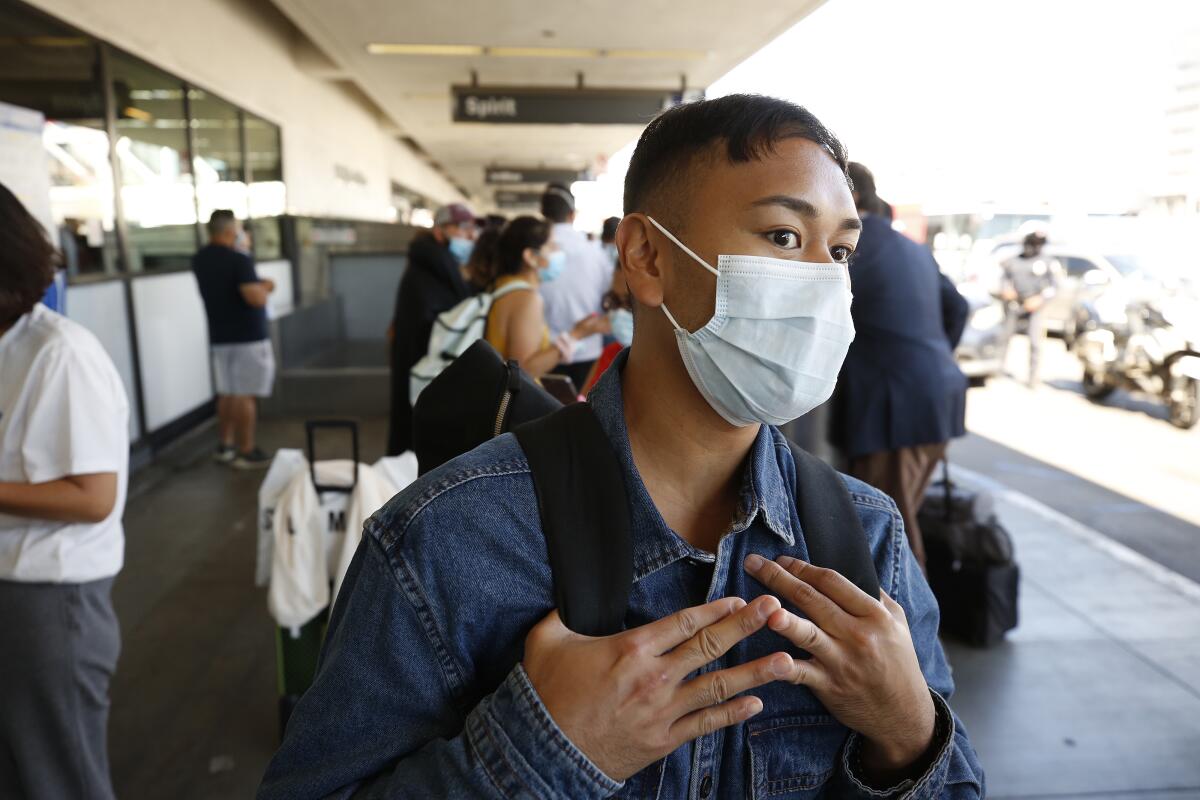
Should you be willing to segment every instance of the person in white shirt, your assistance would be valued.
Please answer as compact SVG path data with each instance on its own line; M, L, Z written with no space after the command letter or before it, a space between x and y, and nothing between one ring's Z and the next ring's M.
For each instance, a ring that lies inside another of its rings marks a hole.
M589 315L601 313L603 299L611 286L615 266L604 252L573 226L575 215L575 200L570 190L560 184L549 184L541 199L541 213L552 225L551 240L565 256L561 275L550 276L541 283L540 292L544 300L545 318L554 338L571 331L575 325ZM555 368L554 372L571 377L577 389L581 390L594 363L603 349L602 335L595 334L577 342L570 361Z
M0 184L0 710L0 798L113 798L107 755L108 692L120 650L119 630L110 590L124 558L123 512L128 471L128 404L123 384L109 356L91 332L38 303L52 278L57 255L41 227L8 189Z

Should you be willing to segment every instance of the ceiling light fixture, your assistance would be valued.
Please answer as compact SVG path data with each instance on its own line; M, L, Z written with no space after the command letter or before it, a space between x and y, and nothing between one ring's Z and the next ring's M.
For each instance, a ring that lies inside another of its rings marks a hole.
M371 43L367 45L368 53L374 55L421 55L444 56L476 56L484 54L486 48L476 45L447 45L425 44Z
M603 56L604 50L592 48L540 47L497 46L485 48L485 55L497 57L538 58L598 58Z
M486 56L502 58L612 59L702 60L710 55L707 51L694 50L573 48L564 47L510 46L491 46L456 44L412 44L375 42L366 45L367 53L374 55L444 56Z

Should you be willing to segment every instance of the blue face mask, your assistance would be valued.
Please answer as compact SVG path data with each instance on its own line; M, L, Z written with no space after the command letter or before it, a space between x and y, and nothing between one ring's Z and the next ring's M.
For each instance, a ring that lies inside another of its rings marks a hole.
M632 312L623 308L616 308L609 313L609 319L613 338L624 347L630 346L633 340L634 320Z
M539 269L539 277L542 282L549 282L558 278L562 273L566 264L566 253L560 250L552 253L549 257L549 262L546 267Z
M449 249L452 254L460 264L466 263L471 256L474 246L474 241L463 237L451 237L448 242Z
M618 258L618 251L615 243L607 243L603 245L603 249L612 264L616 265Z

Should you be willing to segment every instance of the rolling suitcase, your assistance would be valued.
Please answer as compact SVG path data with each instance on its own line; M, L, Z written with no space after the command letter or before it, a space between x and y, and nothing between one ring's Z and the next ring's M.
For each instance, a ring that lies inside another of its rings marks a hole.
M957 487L950 480L948 462L943 462L943 478L930 488L918 515L926 549L928 580L940 607L941 618L940 633L977 647L988 647L1002 640L1006 632L1017 625L1017 605L1020 567L1015 563L1012 539L994 514L991 496Z
M329 609L325 608L313 619L298 628L290 629L275 626L278 699L278 717L280 737L282 737L291 714L300 698L312 683L316 673L321 649L328 623ZM311 479L319 495L330 493L349 496L356 485L333 486L321 484L317 481L315 443L316 433L320 430L346 430L350 433L353 463L359 464L359 447L357 422L343 420L306 421L306 451ZM354 477L357 482L357 466Z

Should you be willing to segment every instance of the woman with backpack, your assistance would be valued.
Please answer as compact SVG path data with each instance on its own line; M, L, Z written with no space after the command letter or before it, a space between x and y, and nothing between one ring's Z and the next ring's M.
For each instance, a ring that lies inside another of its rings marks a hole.
M565 264L565 255L550 239L550 223L530 216L522 216L511 221L500 234L492 262L495 273L490 290L496 297L487 320L486 339L505 360L516 359L527 374L538 379L562 363L570 363L576 342L591 335L609 332L609 318L598 313L590 315L579 321L572 330L552 339L544 314L542 297L537 290L542 283L558 278Z

